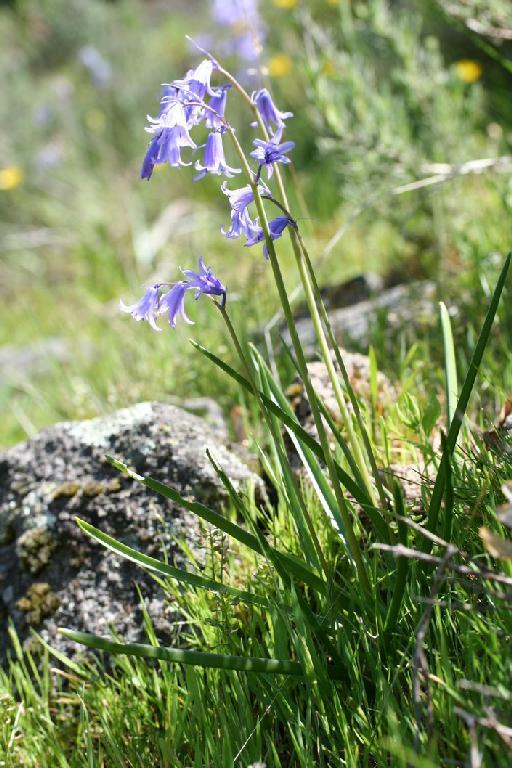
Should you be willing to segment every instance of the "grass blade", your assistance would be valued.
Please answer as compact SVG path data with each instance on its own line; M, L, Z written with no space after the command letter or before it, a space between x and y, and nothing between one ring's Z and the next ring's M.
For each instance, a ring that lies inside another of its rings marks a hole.
M77 518L77 523L81 530L103 546L126 559L144 568L166 577L174 579L190 586L216 592L238 601L269 609L270 605L266 599L253 593L237 589L169 565L154 558L146 555L120 542L81 519Z
M112 653L160 660L174 663L219 669L227 671L234 671L303 676L302 666L296 662L286 660L251 657L233 656L167 647L163 647L137 643L118 643L97 635L65 629L59 629L59 633L71 640L91 648Z
M322 449L319 443L302 428L295 417L288 414L275 402L260 391L259 395L267 409L278 417L280 421L297 435L300 439L320 460L325 461ZM341 483L346 489L364 509L375 508L367 494L339 464L335 463L335 469ZM254 397L254 393L248 380L211 352L193 341L195 347L242 386Z
M459 433L466 411L470 397L490 334L509 268L512 253L509 253L501 272L483 325L475 348L450 427L446 440L445 450L449 457L453 454ZM435 533L437 529L440 508L443 496L446 476L446 461L441 459L429 507L427 525L428 529ZM431 542L425 545L428 551L431 547Z
M125 474L162 496L171 500L192 512L202 519L214 526L260 555L264 555L261 545L257 537L213 510L198 502L185 499L174 489L150 477L146 478L132 471L123 463L108 454L106 457L110 464ZM313 588L319 591L325 591L324 581L305 565L284 553L274 550L278 557L287 563L291 562L296 573L300 573L300 579Z
M398 557L397 571L392 598L386 618L384 630L386 634L392 633L396 626L400 612L407 584L407 576L409 568L409 560L404 557ZM405 511L403 493L398 481L395 481L394 490L395 511L398 518L405 518ZM398 532L400 543L407 547L408 539L408 534L407 527L403 520L398 519Z
M450 317L448 311L444 302L440 302L440 315L443 335L444 349L445 379L447 419L447 428L448 430L455 415L458 395L458 385L454 343Z

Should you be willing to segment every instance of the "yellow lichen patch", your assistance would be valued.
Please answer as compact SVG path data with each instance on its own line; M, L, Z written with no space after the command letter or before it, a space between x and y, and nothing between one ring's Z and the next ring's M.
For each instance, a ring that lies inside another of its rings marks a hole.
M60 604L60 600L56 593L52 591L50 585L44 582L32 584L27 591L25 597L19 599L16 604L19 610L25 613L27 622L32 625L39 625L44 618L55 612Z
M18 540L16 548L21 562L31 573L36 573L46 566L49 562L52 554L56 547L56 541L46 528L33 528L22 535Z
M74 497L81 489L81 485L77 482L65 482L54 491L53 496L54 499L58 499L62 497Z
M21 184L24 178L23 170L17 166L8 166L0 170L0 190L5 191L13 190Z
M85 496L94 497L104 493L115 492L121 490L121 484L119 478L114 478L107 483L100 481L89 481L84 484L82 489Z
M292 62L289 56L285 54L277 54L268 61L268 71L271 76L276 77L283 77L289 74L292 69Z
M455 66L458 77L464 82L470 84L479 80L482 74L482 64L476 60L464 59L457 62Z

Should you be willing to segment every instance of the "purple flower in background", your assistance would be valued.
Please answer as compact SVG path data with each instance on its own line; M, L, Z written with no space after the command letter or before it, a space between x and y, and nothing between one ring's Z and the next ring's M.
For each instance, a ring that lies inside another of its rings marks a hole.
M293 116L292 112L282 112L277 109L268 90L264 88L258 91L252 93L251 100L256 106L265 126L270 134L275 133L272 124L275 124L275 132L277 141L279 141L285 124L285 120Z
M204 166L197 160L194 167L200 172L194 179L194 181L201 179L208 173L216 175L224 175L231 179L236 174L240 173L241 169L232 168L227 165L225 158L221 132L216 131L209 134L205 147L204 156Z
M228 90L232 87L229 83L220 88L210 100L208 105L210 109L205 109L205 125L210 130L221 130L224 126L224 121L220 118L224 118Z
M221 47L225 55L234 55L249 63L256 61L261 54L264 36L261 19L259 13L259 0L213 0L212 7L212 16L219 26L226 27L230 35Z
M130 314L137 321L146 320L155 331L161 330L156 323L156 317L159 313L159 304L160 300L159 295L160 284L155 284L147 289L142 298L137 302L131 305L126 305L121 299L120 304L121 310Z
M94 85L101 89L106 87L110 82L112 75L112 69L110 64L96 48L92 46L84 46L78 50L78 58L80 62L88 72Z
M204 59L197 68L188 72L183 80L174 80L171 85L180 90L185 92L185 97L195 97L202 101L207 93L211 96L216 95L212 89L210 83L211 76L215 66L211 59Z
M257 176L258 180L263 166L267 167L268 178L271 178L274 170L273 164L279 162L285 164L291 163L290 159L286 157L286 153L290 152L295 146L294 142L290 141L278 144L275 137L270 141L264 141L256 138L253 142L256 148L250 155L259 162L259 167Z
M289 217L285 216L280 216L270 221L268 225L269 229L270 238L273 242L281 237L286 227L292 223ZM249 238L245 244L246 247L250 247L265 240L264 230L259 226L254 232L252 238ZM263 248L263 254L268 260L268 249L265 241Z

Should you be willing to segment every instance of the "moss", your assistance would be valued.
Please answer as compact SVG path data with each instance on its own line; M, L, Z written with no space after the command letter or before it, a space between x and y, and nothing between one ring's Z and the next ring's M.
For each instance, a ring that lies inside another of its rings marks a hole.
M60 600L57 594L53 592L49 584L45 582L38 582L32 584L28 589L25 596L17 601L16 605L18 609L24 612L27 623L33 626L40 624L45 617L54 613L60 605Z

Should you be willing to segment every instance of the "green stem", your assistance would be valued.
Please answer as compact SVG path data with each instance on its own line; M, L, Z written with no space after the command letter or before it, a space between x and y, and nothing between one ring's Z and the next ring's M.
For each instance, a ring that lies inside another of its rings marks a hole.
M361 586L368 600L373 601L371 586L360 547L354 531L353 525L336 471L327 436L310 378L303 350L297 332L273 241L270 235L267 217L260 194L244 152L232 127L228 129L238 155L247 174L254 198L264 235L270 262L279 296L291 338L301 377L303 381L326 463L330 479L342 517L350 550ZM292 238L294 250L304 286L308 286L311 300L310 311L314 311L319 319L314 300L311 293L311 288L297 241ZM286 196L279 170L276 168L276 176L284 203L288 208ZM260 126L264 135L269 136L258 114ZM317 328L325 340L320 321ZM255 109L247 94L250 105ZM244 90L237 86L238 91ZM328 353L328 359L332 362Z
M357 399L354 393L342 355L335 339L334 334L328 315L321 297L320 291L309 255L300 232L297 230L295 234L302 249L306 265L313 288L313 292L328 336L329 342L333 350L347 390L358 426L366 451L367 456L371 466L372 472L382 508L386 509L387 501L380 474L377 465L374 452L364 423ZM362 476L366 478L368 490L373 500L375 502L372 484L368 472ZM361 450L360 454L365 470L366 466L365 456ZM359 443L354 432L354 440L360 448ZM339 378L335 373L335 380L339 383ZM340 398L344 403L343 392ZM357 467L361 470L359 463ZM355 445L351 442L352 448Z
M283 453L280 445L279 436L275 432L273 418L264 404L260 395L260 390L255 381L253 371L239 341L237 335L226 308L215 302L223 318L234 346L246 372L254 394L258 401L261 411L274 438L274 442L279 455L282 467L287 474L287 479L293 489L302 513L318 559L326 576L327 574L327 565L312 521L299 491L296 486L296 482L288 466L288 459Z

